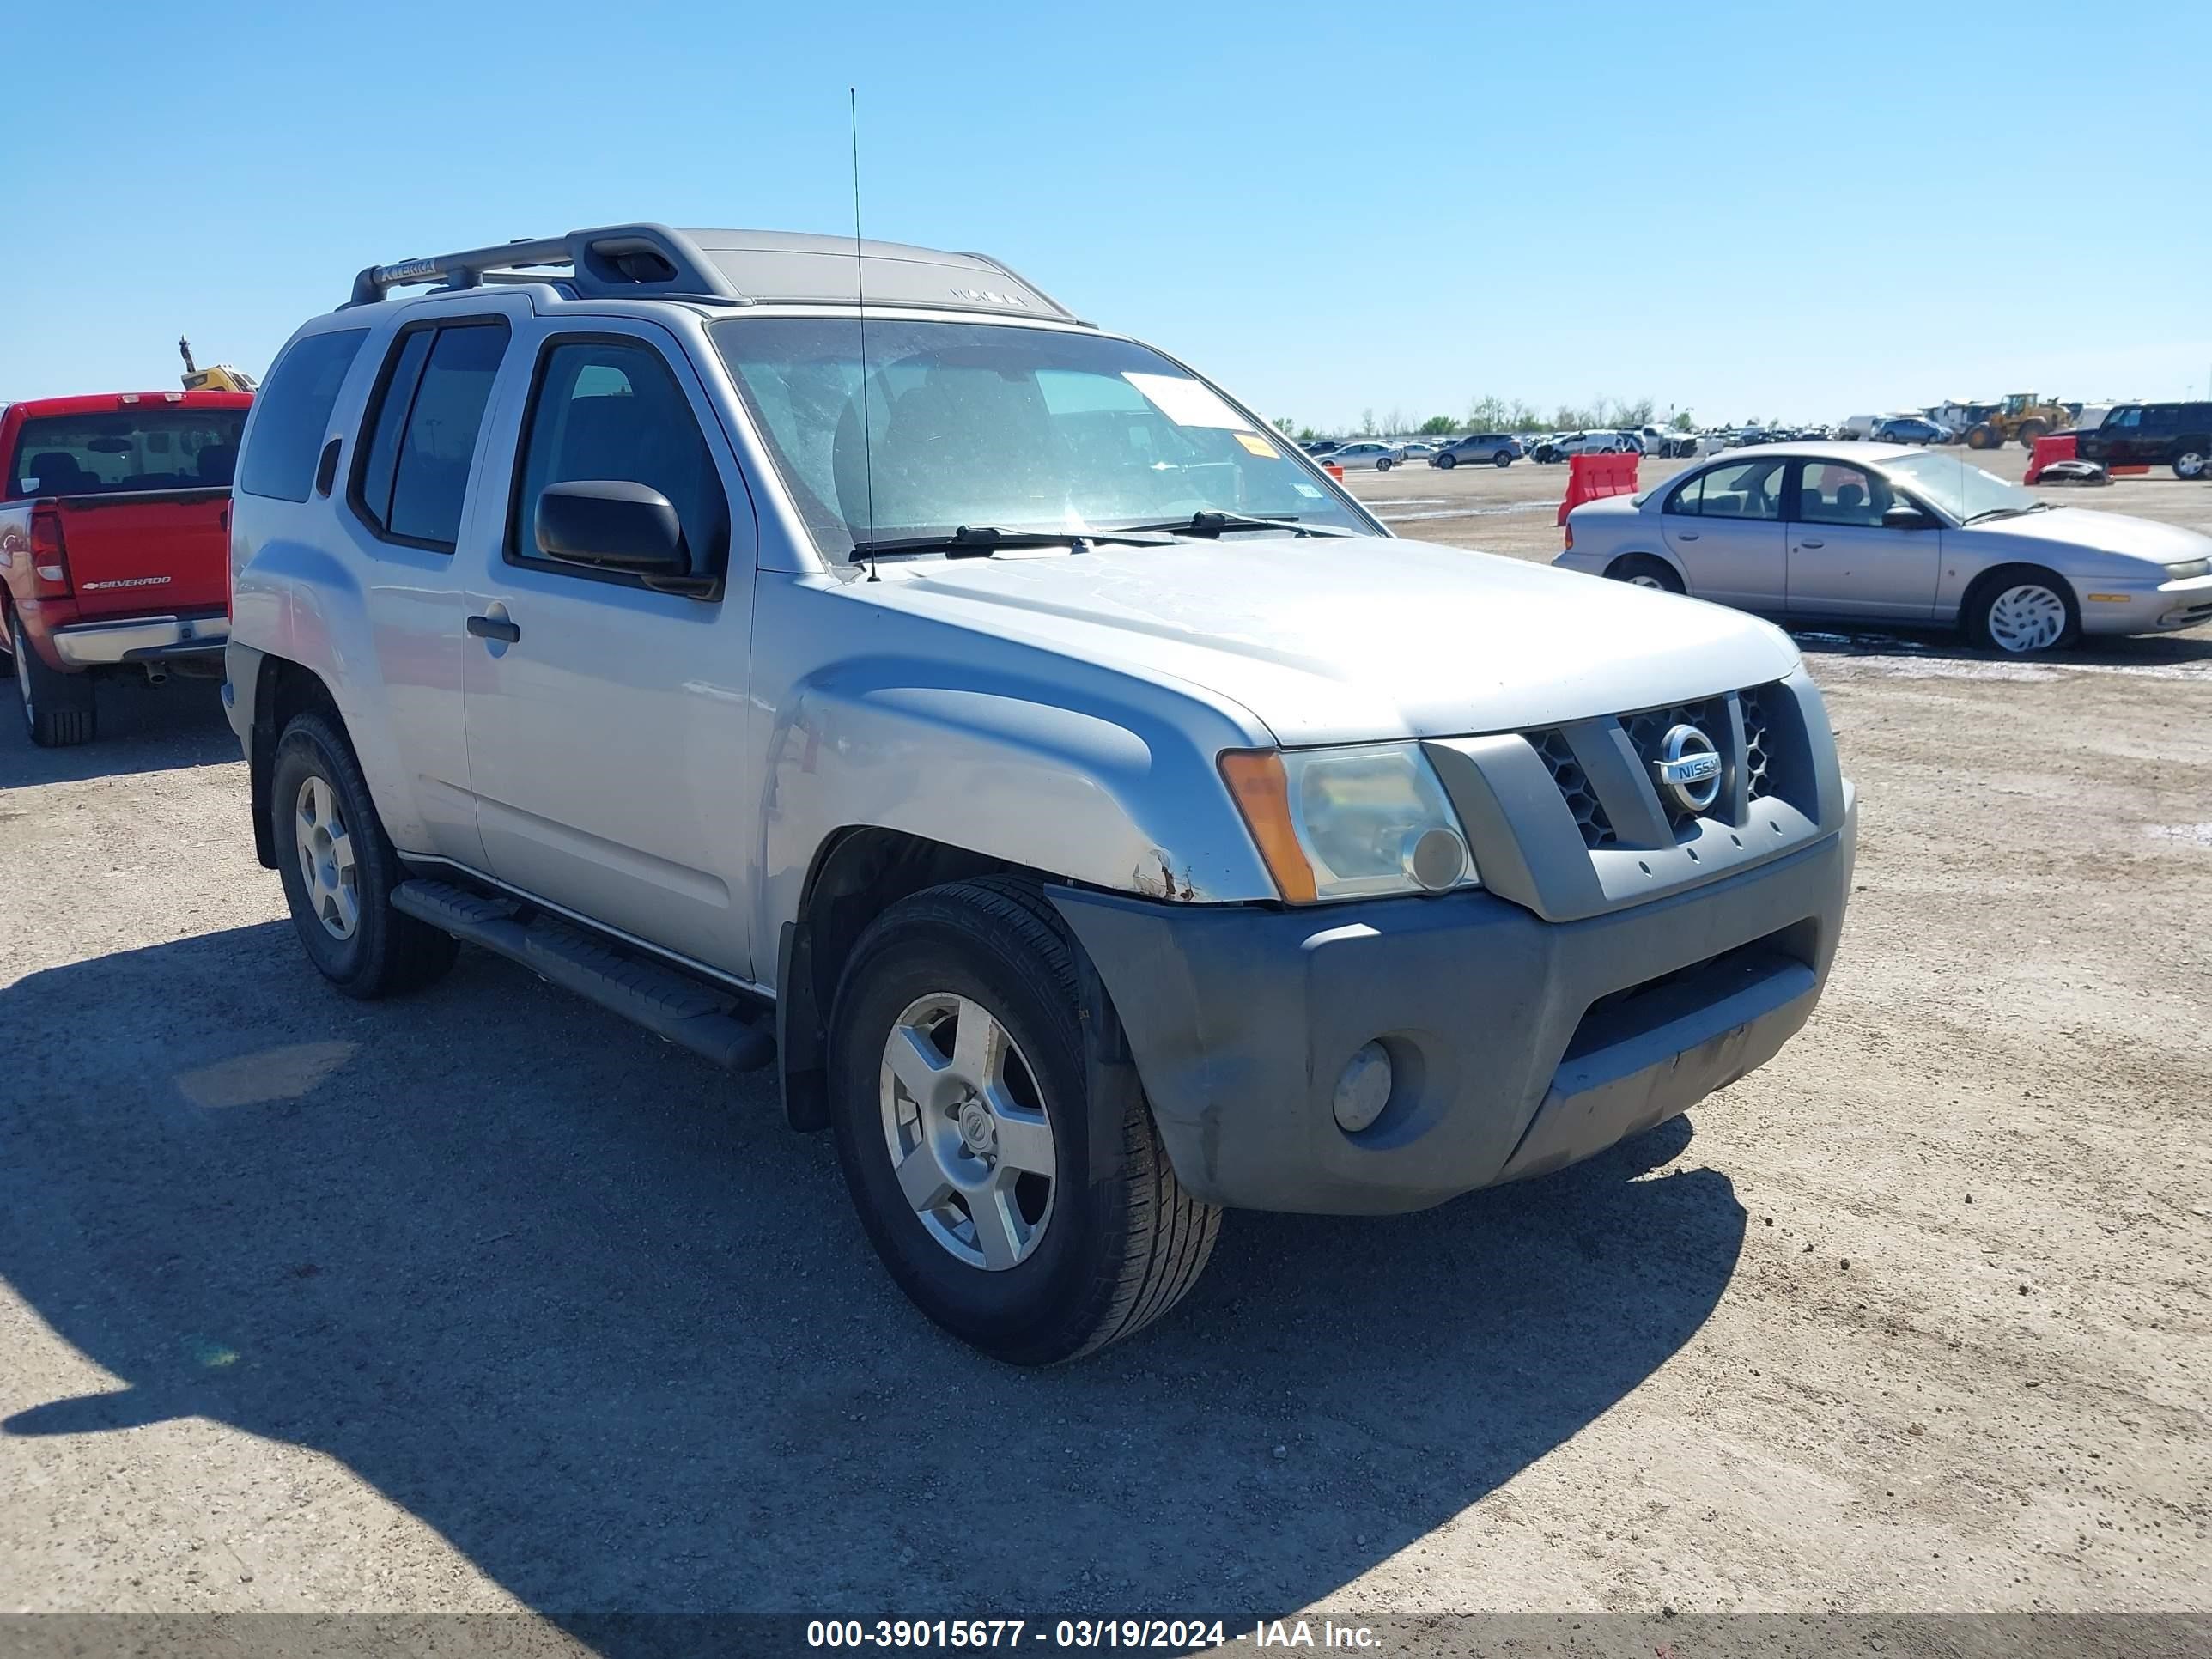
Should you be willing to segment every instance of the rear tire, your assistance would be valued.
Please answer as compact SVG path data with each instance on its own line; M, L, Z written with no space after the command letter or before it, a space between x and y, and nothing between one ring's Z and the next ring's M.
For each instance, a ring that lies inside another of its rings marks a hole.
M96 733L96 713L93 682L88 675L60 673L46 665L28 646L20 619L10 611L9 621L10 648L26 727L34 745L48 748L74 746L92 742Z
M2203 450L2185 449L2175 453L2171 461L2171 469L2176 479L2192 480L2203 479L2207 474L2208 457Z
M1055 911L1031 884L993 877L929 889L886 910L861 936L843 973L831 1018L830 1110L842 1167L865 1230L893 1279L925 1315L955 1336L1006 1363L1037 1366L1072 1359L1132 1334L1172 1308L1198 1279L1218 1237L1220 1212L1181 1188L1134 1082L1101 1100L1091 1098L1073 948Z
M1394 464L1393 460L1388 456L1376 458L1374 464L1375 469L1379 472L1386 472L1390 470Z
M1607 577L1644 588L1680 594L1686 591L1679 574L1664 561L1653 556L1638 554L1626 556L1613 562L1605 573Z
M389 899L404 874L350 746L334 720L319 713L295 715L280 738L271 778L269 808L278 869L295 928L310 960L332 985L349 997L373 1000L425 987L450 970L459 949L453 936L392 908Z

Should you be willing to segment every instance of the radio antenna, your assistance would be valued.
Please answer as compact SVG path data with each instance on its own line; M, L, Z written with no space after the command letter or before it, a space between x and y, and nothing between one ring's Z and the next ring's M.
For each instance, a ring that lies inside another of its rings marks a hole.
M856 88L848 88L854 205L855 276L858 314L863 445L869 544L877 538L872 492L872 428L865 301L865 287ZM868 581L879 580L872 551L868 559Z

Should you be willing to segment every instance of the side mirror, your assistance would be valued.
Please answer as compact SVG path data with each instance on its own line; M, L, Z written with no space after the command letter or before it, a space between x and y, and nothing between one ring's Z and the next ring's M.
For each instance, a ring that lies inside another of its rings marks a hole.
M1899 530L1917 530L1929 527L1932 521L1920 508L1909 503L1901 502L1892 505L1883 512L1881 521L1883 527Z
M690 558L678 515L666 497L651 487L627 481L596 480L556 483L543 490L536 506L534 535L540 555L553 559L648 577L682 577L690 574Z

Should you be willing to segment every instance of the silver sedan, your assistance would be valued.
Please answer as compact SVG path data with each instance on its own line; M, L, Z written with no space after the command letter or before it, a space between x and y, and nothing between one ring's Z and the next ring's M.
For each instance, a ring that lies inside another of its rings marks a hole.
M2212 620L2212 537L2148 520L2055 504L1949 454L1895 445L1802 443L1732 451L1637 495L1589 501L1571 511L1559 566L1771 614L1837 622L1958 624L1972 642L2019 655L2070 643L2084 634L2123 635L2178 629Z

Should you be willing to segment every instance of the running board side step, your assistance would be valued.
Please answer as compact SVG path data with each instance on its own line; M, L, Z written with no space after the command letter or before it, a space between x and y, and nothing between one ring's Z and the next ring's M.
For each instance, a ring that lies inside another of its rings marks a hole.
M460 939L506 957L540 976L732 1072L764 1067L775 1056L775 1040L769 1032L735 1016L735 1001L671 969L617 951L580 930L543 914L526 924L506 905L450 884L417 878L401 882L392 892L393 907Z

